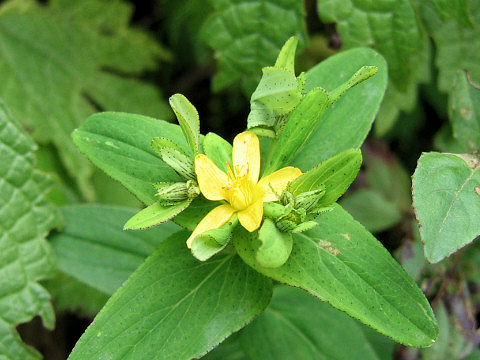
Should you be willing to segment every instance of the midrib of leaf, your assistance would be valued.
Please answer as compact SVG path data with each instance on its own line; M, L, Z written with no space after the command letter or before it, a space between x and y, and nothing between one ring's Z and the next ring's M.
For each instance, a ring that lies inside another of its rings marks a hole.
M221 266L229 260L233 259L233 256L226 256L223 261L219 260L219 265L212 270L200 283L173 306L171 310L161 318L157 325L148 332L143 335L138 342L125 353L124 353L120 359L124 359L126 355L127 355L136 348L137 344L141 342L142 340L162 323L177 307L192 295L196 293L205 282L212 276L216 273ZM157 282L176 275L184 271L183 270L178 272L170 274L160 279L155 282L150 283L146 288L142 289L142 291L156 284ZM110 317L114 316L119 312L123 310L126 306L137 297L133 297L116 311L111 314ZM118 336L126 331L131 327L140 321L144 320L146 318L141 318L131 324L117 335ZM149 317L167 308L163 308L149 314L147 317ZM116 338L113 338L103 344L103 347L105 347L112 342ZM201 263L195 268L198 268L207 265L211 265L211 261L210 263ZM100 349L95 353L91 355L96 355L103 349ZM110 301L105 305L108 306ZM190 270L195 272L195 269ZM149 270L147 268L145 271ZM167 342L165 340L164 344Z
M472 170L470 175L463 183L458 190L455 191L455 195L443 219L439 229L438 232L440 236L441 231L442 232L447 219L449 216L450 212L461 193L465 185L472 179L475 174L480 168L480 167L475 168L477 169ZM438 242L434 243L437 244ZM433 247L436 248L436 247L437 246Z
M384 296L377 291L369 282L353 269L350 266L347 262L342 261L342 265L343 264L349 268L357 277L361 279L363 283L367 285L378 297L382 299L390 305L400 315L415 327L418 329L428 337L429 336L408 317L399 310L389 301L388 297ZM335 256L320 248L317 243L311 238L302 233L296 235L298 235L308 240L314 244L318 252L323 250L331 256ZM366 308L368 308L368 304L366 304L362 298L359 298L352 293L349 288L342 284L343 288L352 294L352 298L353 297L359 300L363 303ZM329 267L324 264L324 266L335 279L336 277ZM309 271L304 271L304 273L309 275L310 277L316 284L322 286L307 272ZM405 277L406 275L396 269L399 274ZM322 257L318 256L319 260L323 262ZM303 268L302 264L297 262L298 265ZM381 309L380 302L378 304ZM338 281L339 285L342 282ZM419 307L423 310L421 306Z

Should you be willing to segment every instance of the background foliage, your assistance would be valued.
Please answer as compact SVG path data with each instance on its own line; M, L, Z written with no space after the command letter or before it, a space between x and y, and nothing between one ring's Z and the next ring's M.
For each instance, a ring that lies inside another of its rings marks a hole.
M144 232L122 231L123 223L141 207L139 201L115 181L100 171L78 151L70 135L92 113L105 110L135 113L170 121L174 118L165 99L176 92L184 93L199 110L203 134L213 130L229 140L245 127L252 93L261 76L261 67L273 64L282 45L292 34L299 37L298 71L306 71L333 54L354 51L360 64L369 50L350 49L358 46L374 49L385 58L388 68L388 86L382 103L369 107L344 101L326 112L323 123L316 131L332 141L307 143L303 152L319 152L319 160L298 154L294 164L307 168L345 149L342 138L361 145L378 109L373 128L362 147L364 161L359 177L339 203L383 243L427 295L439 321L440 335L433 347L419 350L396 344L341 312L294 289L276 286L268 309L253 322L205 357L211 359L266 359L270 358L351 359L353 353L363 359L477 359L480 340L478 333L480 247L473 241L480 233L480 91L480 0L375 0L281 0L176 0L136 1L78 0L9 0L0 4L0 351L0 359L38 359L65 359L93 315L153 250L178 255L181 263L189 261L178 244L162 241L182 229L174 224ZM245 324L264 309L272 287L258 278L258 299L245 304ZM338 81L337 64L328 63L309 72L310 85L319 79L334 88ZM139 170L145 179L163 170L144 152L138 152ZM239 257L226 256L208 267L229 267ZM145 203L153 201L152 190L145 185L145 192L134 194ZM86 123L75 139L99 134ZM157 131L139 116L135 126L147 132ZM332 128L339 118L351 119L352 127ZM129 140L130 118L117 131ZM53 332L45 330L34 316L40 316L46 328L54 328L56 311L58 324ZM275 329L261 344L258 340L266 328ZM356 64L344 65L344 74L357 69ZM213 282L198 290L216 292ZM226 300L222 305L226 314L233 305ZM132 144L150 150L149 144ZM244 274L256 275L247 266ZM379 56L377 66L386 67ZM155 262L155 255L143 269ZM239 281L238 292L245 291ZM172 345L171 352L181 351Z

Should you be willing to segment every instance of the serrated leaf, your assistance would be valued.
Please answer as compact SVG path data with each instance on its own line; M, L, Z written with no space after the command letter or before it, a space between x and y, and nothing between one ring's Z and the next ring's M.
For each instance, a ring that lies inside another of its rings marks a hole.
M57 256L61 272L102 292L109 295L113 294L118 288L157 247L161 243L172 234L178 232L181 228L171 222L147 231L126 231L122 230L123 223L135 213L130 209L98 205L75 205L61 208L67 224L63 231L53 234L50 239L53 248Z
M463 71L459 71L456 76L454 85L449 100L449 115L452 126L453 136L467 148L471 153L480 149L480 89L473 87L468 81L467 74Z
M384 56L388 64L389 78L389 92L395 96L389 97L388 112L382 111L382 117L387 118L388 124L382 124L382 136L394 122L399 110L411 111L416 101L413 97L413 103L405 101L405 97L412 93L416 93L417 84L425 79L423 72L418 71L421 63L419 57L419 53L425 53L424 44L426 40L423 36L414 8L409 0L399 0L395 1L385 0L370 1L340 0L317 0L319 16L325 22L336 22L343 49L347 49L360 46L370 46Z
M371 232L378 232L383 231L399 223L402 217L402 216L397 206L394 202L388 200L378 191L367 189L362 189L354 192L341 200L340 203L344 209L348 211L351 215Z
M306 92L320 86L328 90L332 90L336 88L363 66L375 66L380 69L376 75L351 89L336 102L331 108L327 109L322 119L318 124L310 138L296 156L292 164L306 171L320 162L348 149L359 147L368 133L370 129L383 97L387 83L387 66L382 56L370 49L361 48L344 51L322 62L307 72Z
M321 163L296 179L289 185L288 189L295 195L321 188L323 186L325 189L325 193L320 199L316 206L328 206L335 202L348 188L356 177L360 168L362 161L361 151L358 149L351 149L336 155Z
M431 262L437 262L474 240L480 233L480 179L480 160L472 155L432 153L423 153L419 160L413 179L413 204L420 227L421 238L425 246L425 256Z
M316 220L320 225L305 233L294 235L294 246L288 261L281 267L273 269L264 268L255 263L255 253L259 245L257 240L249 233L241 229L234 235L234 241L237 251L245 262L263 274L283 283L304 289L320 299L329 303L333 306L399 342L409 346L427 346L433 343L438 333L436 321L427 299L413 281L380 243L345 211L337 204L333 210L320 215Z
M291 36L297 36L301 47L305 46L306 38L306 29L304 16L303 2L299 1L285 0L250 1L244 0L209 0L216 11L204 24L201 30L201 36L215 51L219 62L220 72L213 78L213 89L217 91L225 88L240 80L245 93L249 97L255 88L260 78L260 68L273 64L284 42Z
M283 232L280 231L272 220L266 218L263 222L263 224L258 233L258 239L260 240L261 244L256 253L256 259L257 263L266 268L275 268L283 265L287 260L292 250L293 242L291 233Z
M102 28L99 23L99 18L90 5L95 3L91 0L81 0L73 13L73 7L59 1L49 6L39 6L35 1L21 11L14 8L0 13L0 95L23 125L32 132L34 139L42 144L53 143L57 149L65 167L76 179L85 196L92 200L95 195L89 179L94 169L77 151L69 136L70 132L84 120L94 109L90 100L107 110L152 111L150 115L170 117L165 103L155 87L133 78L125 79L111 73L106 73L105 68L137 75L145 70L155 68L157 59L165 54L158 45L142 32L129 29L127 21L115 21ZM128 19L130 12L123 2L110 3L110 11L118 18ZM103 8L107 8L106 1L98 1Z
M175 94L169 98L169 103L176 115L181 128L189 146L193 156L197 156L199 149L200 127L199 116L197 110L186 97L180 94Z
M7 111L4 105L0 101L0 252L0 339L0 358L15 360L20 358L27 360L40 358L39 354L22 342L15 329L16 325L30 321L36 315L41 317L45 326L49 328L53 327L55 319L49 293L38 282L53 276L57 267L52 249L44 237L53 228L61 225L61 217L57 210L47 199L47 194L54 181L35 168L35 144L23 131Z
M240 344L251 360L290 360L294 359L311 360L340 360L351 359L374 360L391 360L392 356L394 343L389 339L377 333L341 312L298 289L285 286L279 286L274 289L274 294L270 305L260 317L241 331L239 337ZM341 347L340 344L349 344Z
M184 244L189 233L179 232L159 245L158 249L147 259L113 296L95 319L76 345L69 359L101 358L105 357L129 359L189 359L202 356L233 332L238 330L260 313L267 306L271 296L272 286L270 281L245 265L237 255L218 256L206 262L200 262L193 257Z

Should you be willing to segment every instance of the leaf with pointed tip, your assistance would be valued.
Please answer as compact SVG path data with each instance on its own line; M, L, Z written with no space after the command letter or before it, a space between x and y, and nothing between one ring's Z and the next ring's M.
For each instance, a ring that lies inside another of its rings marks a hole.
M185 360L202 356L232 333L243 327L264 310L270 300L272 292L272 285L270 280L250 268L236 255L219 256L205 262L200 262L193 257L184 244L189 233L182 231L160 244L158 248L132 275L112 297L77 343L69 358L71 360L102 358L143 359L166 359Z
M298 44L299 38L295 36L291 36L285 43L282 47L278 55L274 66L283 68L293 73L295 72L295 55Z
M348 149L360 147L371 127L381 103L387 84L387 66L383 57L371 49L363 48L357 48L342 52L327 59L308 71L307 75L306 90L309 91L316 87L320 86L330 91L336 88L363 66L376 66L379 70L373 77L357 85L346 93L331 107L327 109L322 119L315 128L313 133L289 165L294 165L305 171L309 170L320 162Z
M448 154L431 152L422 154L419 160L413 178L413 204L420 227L421 238L425 248L425 255L428 261L436 263L472 241L480 234L480 181L480 159L474 155Z
M170 97L169 102L176 116L189 146L193 156L197 155L199 151L200 125L198 112L194 106L186 97L180 94L176 94Z
M234 235L234 243L237 251L244 261L261 273L277 281L306 290L315 296L399 342L409 346L427 346L433 343L437 335L437 324L429 303L419 288L387 251L370 233L339 206L335 205L333 210L319 216L316 220L320 225L303 234L294 234L294 244L292 252L286 263L278 268L266 268L259 266L254 259L260 242L251 234L240 228Z
M124 230L135 230L151 228L152 227L168 221L176 216L189 206L192 201L191 199L187 199L168 206L164 206L157 202L150 205L131 217L124 225Z

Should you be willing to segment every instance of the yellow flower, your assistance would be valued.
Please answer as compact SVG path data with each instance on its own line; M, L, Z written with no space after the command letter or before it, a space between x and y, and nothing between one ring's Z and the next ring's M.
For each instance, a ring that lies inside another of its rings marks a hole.
M263 202L277 201L276 193L280 193L286 188L288 184L302 174L299 168L293 167L285 167L265 177L258 181L260 170L260 147L258 138L254 133L246 131L236 136L233 142L232 167L227 163L228 170L226 174L216 166L213 161L203 154L197 155L195 159L195 170L200 190L207 199L214 201L224 200L228 203L220 205L209 212L200 222L187 240L187 246L191 249L194 238L202 233L222 226L231 218L233 214L237 213L240 224L246 229L251 232L259 228L263 217Z

